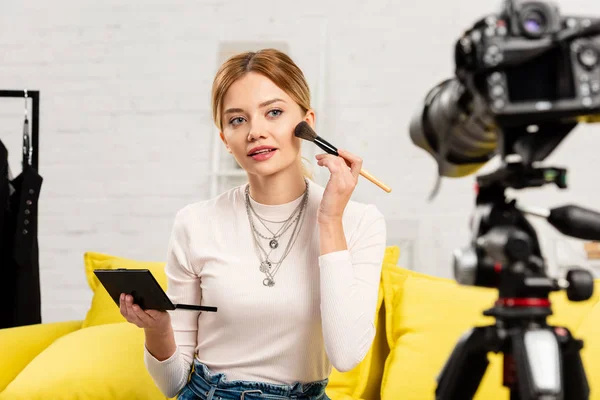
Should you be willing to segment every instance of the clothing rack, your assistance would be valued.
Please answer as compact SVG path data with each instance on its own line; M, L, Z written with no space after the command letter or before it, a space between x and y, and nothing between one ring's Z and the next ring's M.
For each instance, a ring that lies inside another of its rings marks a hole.
M40 94L38 90L24 90L0 90L0 98L13 98L24 102L23 114L21 118L23 130L21 138L22 142L21 151L23 169L13 179L8 162L8 149L2 149L1 168L6 167L7 174L0 174L0 272L3 276L0 280L0 319L0 329L41 323L41 301L38 235L38 210L39 196L43 179L38 173L39 159L39 114Z
M36 90L0 90L0 98L16 98L25 99L25 94L29 98L31 98L32 104L30 115L31 133L32 138L31 145L32 149L31 166L38 172L39 158L39 108L40 92Z

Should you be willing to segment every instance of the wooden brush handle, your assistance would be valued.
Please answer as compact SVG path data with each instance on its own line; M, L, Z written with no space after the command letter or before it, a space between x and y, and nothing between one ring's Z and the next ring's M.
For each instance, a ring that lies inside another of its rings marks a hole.
M361 169L360 174L361 175L388 193L392 192L391 191L391 188L386 185L364 169ZM338 154L336 154L344 160L346 164L350 167L351 165L350 161L342 157Z
M367 171L363 169L361 169L360 174L361 175L388 193L392 192L391 191L391 188L386 185L372 175Z

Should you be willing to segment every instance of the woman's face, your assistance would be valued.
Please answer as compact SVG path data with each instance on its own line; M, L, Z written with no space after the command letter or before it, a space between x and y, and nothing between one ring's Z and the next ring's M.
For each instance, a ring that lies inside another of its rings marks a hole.
M304 113L300 106L286 93L265 76L251 71L232 84L224 96L222 108L222 127L221 138L240 166L250 174L265 176L271 175L286 169L300 162L301 139L294 136L294 129L299 122L305 120L312 126L314 122L314 113L311 111Z

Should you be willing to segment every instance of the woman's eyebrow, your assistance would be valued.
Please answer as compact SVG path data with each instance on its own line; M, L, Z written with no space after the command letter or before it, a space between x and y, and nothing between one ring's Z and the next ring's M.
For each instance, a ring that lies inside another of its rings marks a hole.
M259 108L265 107L276 102L280 101L285 103L285 100L277 98L269 100L268 100L259 104ZM225 109L224 114L233 113L240 113L244 112L244 110L240 108L230 108L226 110Z

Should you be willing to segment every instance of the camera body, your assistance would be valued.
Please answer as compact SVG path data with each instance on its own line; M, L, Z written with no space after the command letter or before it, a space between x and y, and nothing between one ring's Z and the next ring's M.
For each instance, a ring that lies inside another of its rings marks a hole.
M457 76L466 86L480 95L499 126L510 126L541 122L593 114L600 111L600 33L580 36L582 32L597 24L600 20L587 17L562 16L557 5L550 2L514 0L507 2L501 12L482 18L457 41L455 49L455 60Z
M483 17L462 34L454 45L455 76L439 83L428 92L423 103L412 117L409 130L412 142L430 154L437 162L439 176L456 178L473 174L498 153L504 157L513 154L523 155L527 162L542 161L556 146L560 140L550 140L548 132L562 124L563 137L580 122L593 122L600 111L600 18L563 16L554 3L534 0L506 0L500 12ZM532 132L543 138L523 138Z

